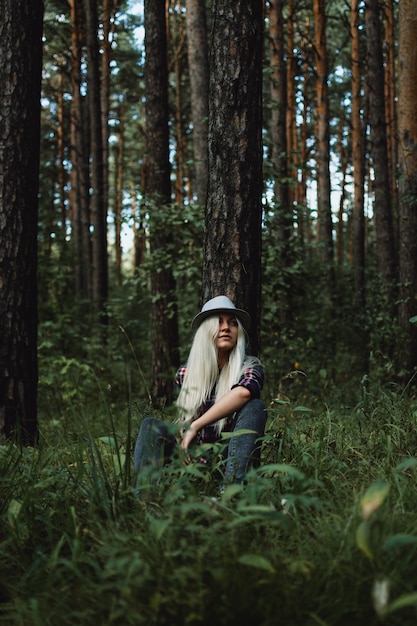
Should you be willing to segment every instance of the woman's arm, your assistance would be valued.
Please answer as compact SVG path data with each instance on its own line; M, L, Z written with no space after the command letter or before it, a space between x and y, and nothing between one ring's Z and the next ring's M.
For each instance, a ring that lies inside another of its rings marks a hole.
M187 450L190 444L200 430L209 425L240 410L251 398L251 394L249 390L242 386L237 386L232 389L216 402L200 417L191 423L188 429L184 434L181 445L184 450Z

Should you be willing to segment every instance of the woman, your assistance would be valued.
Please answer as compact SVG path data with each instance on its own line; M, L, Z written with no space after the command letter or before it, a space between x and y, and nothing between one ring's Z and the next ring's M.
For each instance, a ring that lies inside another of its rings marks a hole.
M250 315L245 311L237 308L227 296L217 296L206 303L199 314L193 319L192 328L195 333L187 364L178 370L176 380L181 389L177 402L181 421L185 427L180 445L183 451L187 452L190 446L196 443L213 443L221 439L223 432L234 432L244 429L253 432L230 437L226 452L224 483L242 482L249 466L259 464L260 449L258 440L264 433L266 418L265 406L259 397L263 384L263 369L259 359L246 355L246 333L250 324ZM165 422L152 418L146 418L141 425L134 453L134 470L139 471L148 464L159 466L169 458L176 444L176 439Z

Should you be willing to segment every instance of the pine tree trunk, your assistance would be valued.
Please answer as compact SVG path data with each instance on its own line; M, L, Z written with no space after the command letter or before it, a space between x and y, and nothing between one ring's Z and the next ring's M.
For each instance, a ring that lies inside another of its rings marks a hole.
M362 104L361 99L362 82L361 77L361 66L359 16L359 0L353 0L351 6L351 20L350 24L352 47L351 55L352 71L352 111L351 115L352 137L352 158L354 193L352 225L352 261L354 268L355 285L359 303L363 307L365 303L365 228L364 205L364 179L365 175L364 154L364 127L361 117Z
M207 31L205 0L186 0L186 19L187 41L188 63L190 79L191 99L191 113L193 129L193 146L195 165L195 194L199 203L205 205L207 193L208 163L207 134L208 130L208 93L209 75Z
M287 37L286 54L287 59L286 76L286 106L284 110L286 114L286 126L287 130L286 145L286 152L288 175L292 184L288 186L288 206L293 208L296 195L297 165L299 161L299 154L297 138L297 124L296 120L297 114L296 91L296 60L294 52L294 0L289 0L288 5L288 13L286 23L286 33Z
M181 7L177 7L177 10L172 10L170 22L171 26L170 31L171 43L173 50L173 59L172 63L175 77L175 105L174 109L175 125L175 139L176 143L175 158L176 166L174 186L174 197L176 205L179 207L183 206L185 194L185 171L186 149L186 138L183 121L184 117L183 112L183 78L184 56L184 20ZM172 7L178 0L170 0Z
M384 75L379 0L368 0L365 6L365 18L368 64L369 115L371 130L371 152L375 176L375 191L374 214L378 266L391 303L394 304L395 256L392 214L388 161L384 88Z
M102 31L103 35L100 54L101 62L100 89L101 111L102 146L103 192L103 203L107 210L109 191L109 174L108 170L109 150L109 121L110 99L110 74L111 52L111 41L110 37L112 29L112 8L118 0L102 0Z
M269 32L270 50L271 84L270 88L271 96L271 140L272 146L271 157L274 173L274 198L275 202L274 217L271 227L274 240L279 244L279 260L280 272L284 272L289 269L291 262L290 240L293 230L293 202L290 203L288 163L287 156L287 128L286 121L287 101L286 66L284 50L284 35L283 4L282 0L270 0L269 7ZM289 323L291 316L291 298L292 286L290 281L285 281L285 285L276 292L278 310L280 319L283 324Z
M172 233L166 223L163 208L171 203L171 190L169 152L169 113L168 90L167 45L165 7L165 0L145 0L145 39L146 61L145 70L146 96L146 133L148 157L146 195L149 203L150 223L150 253L156 257L163 253L165 248L172 245ZM173 371L178 365L178 329L177 308L175 296L175 281L172 270L168 263L161 265L160 261L152 272L151 279L152 305L151 309L152 323L152 396L157 405L170 404L173 399Z
M115 231L115 258L116 284L120 286L122 279L122 244L121 240L122 224L123 188L124 156L125 135L124 131L125 113L125 103L121 102L119 106L119 112L118 116L119 122L119 128L117 134L117 139L115 161L115 192L114 209Z
M409 319L417 314L417 148L417 117L416 113L417 93L417 49L416 44L417 22L417 0L401 0L399 10L399 50L400 56L399 75L398 121L400 149L400 181L399 185L400 201L400 297L399 320L405 334L406 341L401 343L398 351L401 365L407 372L406 379L417 365L417 325L410 323Z
M299 243L304 250L304 243L311 244L312 240L312 228L310 214L307 205L307 166L309 151L307 144L308 126L307 120L308 114L309 71L308 53L307 49L309 45L306 37L303 37L302 50L303 48L303 76L302 99L302 113L300 127L300 153L298 169L301 170L297 184L296 202L297 204L297 220L298 224L297 235ZM310 251L310 244L307 249Z
M253 353L259 349L261 228L262 164L262 46L263 0L252 0L237 3L233 0L214 0L212 7L212 22L209 103L209 172L203 271L203 301L222 293L228 295L237 305L245 307L252 316L251 344Z
M93 279L92 283L93 291L93 306L99 317L99 322L107 323L106 306L108 295L108 269L107 246L107 208L105 204L105 194L103 156L103 144L101 106L100 73L100 64L98 36L97 0L86 0L87 32L88 90L91 148L90 180L92 191L90 199L93 231L92 240Z
M314 24L314 43L316 59L316 114L317 142L316 146L317 156L318 224L318 232L319 254L322 262L328 265L333 259L332 219L330 193L330 155L329 122L328 77L328 70L326 24L325 4L324 0L313 0Z
M40 110L42 55L42 31L43 3L39 0L28 2L17 2L13 0L3 0L0 4L0 249L0 442L13 436L21 443L34 445L37 438L37 246L38 187L40 134Z
M70 155L71 159L70 188L70 207L69 216L71 224L75 282L75 293L88 301L92 299L91 256L91 247L90 224L88 192L89 188L88 163L88 127L85 103L81 93L81 76L82 48L84 44L83 29L83 15L82 0L70 0L71 30L71 93L70 116L70 136L71 144Z
M384 63L386 115L387 140L389 175L389 181L393 214L398 204L397 184L396 180L398 159L397 138L398 140L397 127L396 96L396 69L395 46L394 4L393 0L386 0L384 6L385 22ZM394 218L394 227L397 235L396 222Z

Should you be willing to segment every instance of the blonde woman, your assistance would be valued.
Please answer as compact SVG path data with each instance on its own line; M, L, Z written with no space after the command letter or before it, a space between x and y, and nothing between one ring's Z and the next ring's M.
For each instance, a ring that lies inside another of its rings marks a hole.
M178 370L176 380L180 388L177 404L181 421L184 427L180 446L186 452L194 443L213 443L221 439L223 432L235 432L243 429L252 431L229 438L225 455L225 483L242 482L249 466L259 464L260 446L258 439L264 434L266 419L265 407L260 398L264 375L262 365L257 358L246 355L246 332L251 324L248 312L237 308L229 298L222 295L209 300L192 322L194 338L186 365ZM134 453L134 466L138 472L146 465L159 466L168 460L176 445L176 440L170 428L163 421L147 417L141 425Z

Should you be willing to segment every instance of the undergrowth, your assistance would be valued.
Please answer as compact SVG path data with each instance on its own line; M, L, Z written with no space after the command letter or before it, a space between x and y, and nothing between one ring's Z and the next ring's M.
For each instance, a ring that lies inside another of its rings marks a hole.
M417 619L415 564L417 542L416 437L417 407L407 395L394 388L383 389L364 381L359 398L351 406L322 408L294 405L282 395L269 404L268 426L263 442L262 467L249 471L247 485L233 485L220 492L216 460L219 446L213 448L213 468L194 463L185 465L177 458L168 467L135 478L132 467L132 452L137 429L146 412L144 407L130 407L122 420L103 400L87 418L80 405L64 420L47 418L41 424L41 443L37 449L22 449L9 445L0 447L0 624L51 626L111 624L161 626L258 624L263 625L412 625Z

